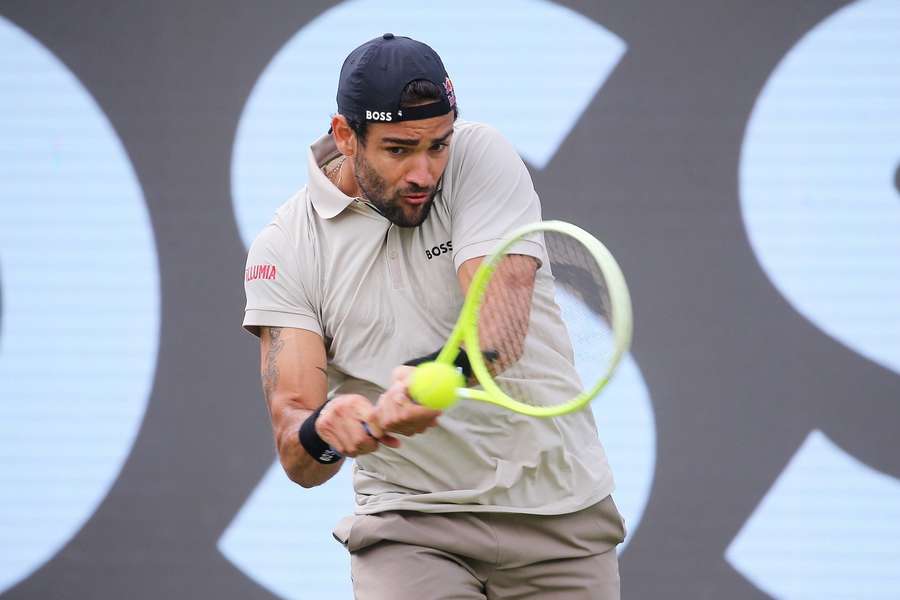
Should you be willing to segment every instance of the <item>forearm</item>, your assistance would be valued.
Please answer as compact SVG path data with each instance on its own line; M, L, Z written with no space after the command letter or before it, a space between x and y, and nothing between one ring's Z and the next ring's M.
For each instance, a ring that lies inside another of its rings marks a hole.
M343 463L343 458L333 463L324 464L315 460L300 443L299 434L300 428L306 419L311 417L314 411L300 408L282 410L284 414L279 416L275 434L276 447L282 467L290 479L305 488L309 488L323 484L337 473Z
M320 336L304 330L264 326L261 330L261 375L263 390L270 416L273 434L280 461L288 477L305 488L322 484L336 473L343 461L327 464L318 463L302 446L299 439L299 431L302 424L325 402L327 393L326 361L324 347Z
M529 324L531 304L531 287L508 287L499 292L486 296L480 310L478 321L480 348L491 371L495 373L501 372L520 358L522 354Z
M478 323L480 348L492 373L500 372L521 358L530 322L534 282L537 263L532 257L521 255L511 255L503 259L492 276L479 311ZM464 263L460 273L461 282L466 292L481 259L474 259Z

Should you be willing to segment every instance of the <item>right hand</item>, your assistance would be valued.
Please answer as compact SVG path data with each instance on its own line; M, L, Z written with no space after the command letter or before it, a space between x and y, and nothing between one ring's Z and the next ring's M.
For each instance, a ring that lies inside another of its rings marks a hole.
M413 401L409 395L408 389L411 378L417 368L410 366L399 366L393 370L391 385L380 397L375 408L375 414L384 431L409 436L415 435L437 426L438 418L443 412L439 410L434 410L420 405Z
M356 394L347 394L334 397L321 412L315 424L318 435L336 451L346 457L353 457L374 452L380 443L395 448L401 444L398 439L386 433L379 422L372 404L366 397Z

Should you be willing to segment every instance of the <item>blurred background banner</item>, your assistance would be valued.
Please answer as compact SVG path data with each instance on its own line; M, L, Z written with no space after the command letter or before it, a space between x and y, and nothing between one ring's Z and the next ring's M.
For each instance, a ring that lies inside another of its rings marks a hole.
M493 123L513 142L530 169L547 217L573 221L597 235L615 253L629 281L635 306L636 342L611 388L592 406L617 479L617 497L630 533L620 552L624 598L751 599L900 599L900 3L895 0L551 2L547 0L402 4L386 0L147 3L3 1L0 13L0 599L350 598L349 561L329 530L353 505L348 469L320 489L304 490L288 481L277 462L259 382L257 342L241 330L244 258L248 244L280 204L306 182L305 147L328 129L341 61L353 47L387 31L427 41L441 54L456 88L463 118ZM577 360L591 361L590 340L575 340Z

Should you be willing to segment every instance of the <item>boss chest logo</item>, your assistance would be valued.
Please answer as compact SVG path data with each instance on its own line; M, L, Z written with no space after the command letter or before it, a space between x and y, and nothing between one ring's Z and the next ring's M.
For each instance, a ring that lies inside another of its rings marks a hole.
M435 246L429 249L425 249L425 253L428 260L442 255L443 254L447 254L452 252L452 241L448 240L448 241Z
M366 110L366 119L373 121L385 121L387 122L392 121L392 112Z
M249 282L255 280L263 279L264 280L275 280L277 273L275 265L265 264L261 264L257 265L251 265L245 269L245 281Z

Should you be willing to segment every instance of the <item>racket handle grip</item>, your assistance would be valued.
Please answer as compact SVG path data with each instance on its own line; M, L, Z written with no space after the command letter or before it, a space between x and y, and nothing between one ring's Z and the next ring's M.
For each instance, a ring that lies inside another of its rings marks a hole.
M460 348L459 352L454 360L454 365L461 370L462 374L468 379L473 377L473 372L469 358L464 348ZM438 350L427 355L409 360L404 363L405 366L417 366L422 363L433 362L436 360L442 349ZM482 353L488 362L496 361L500 354L493 350L489 350Z
M361 421L362 426L367 434L374 439L376 438L372 433L367 423L363 421ZM329 446L330 450L336 455L343 458L343 455L332 447Z

